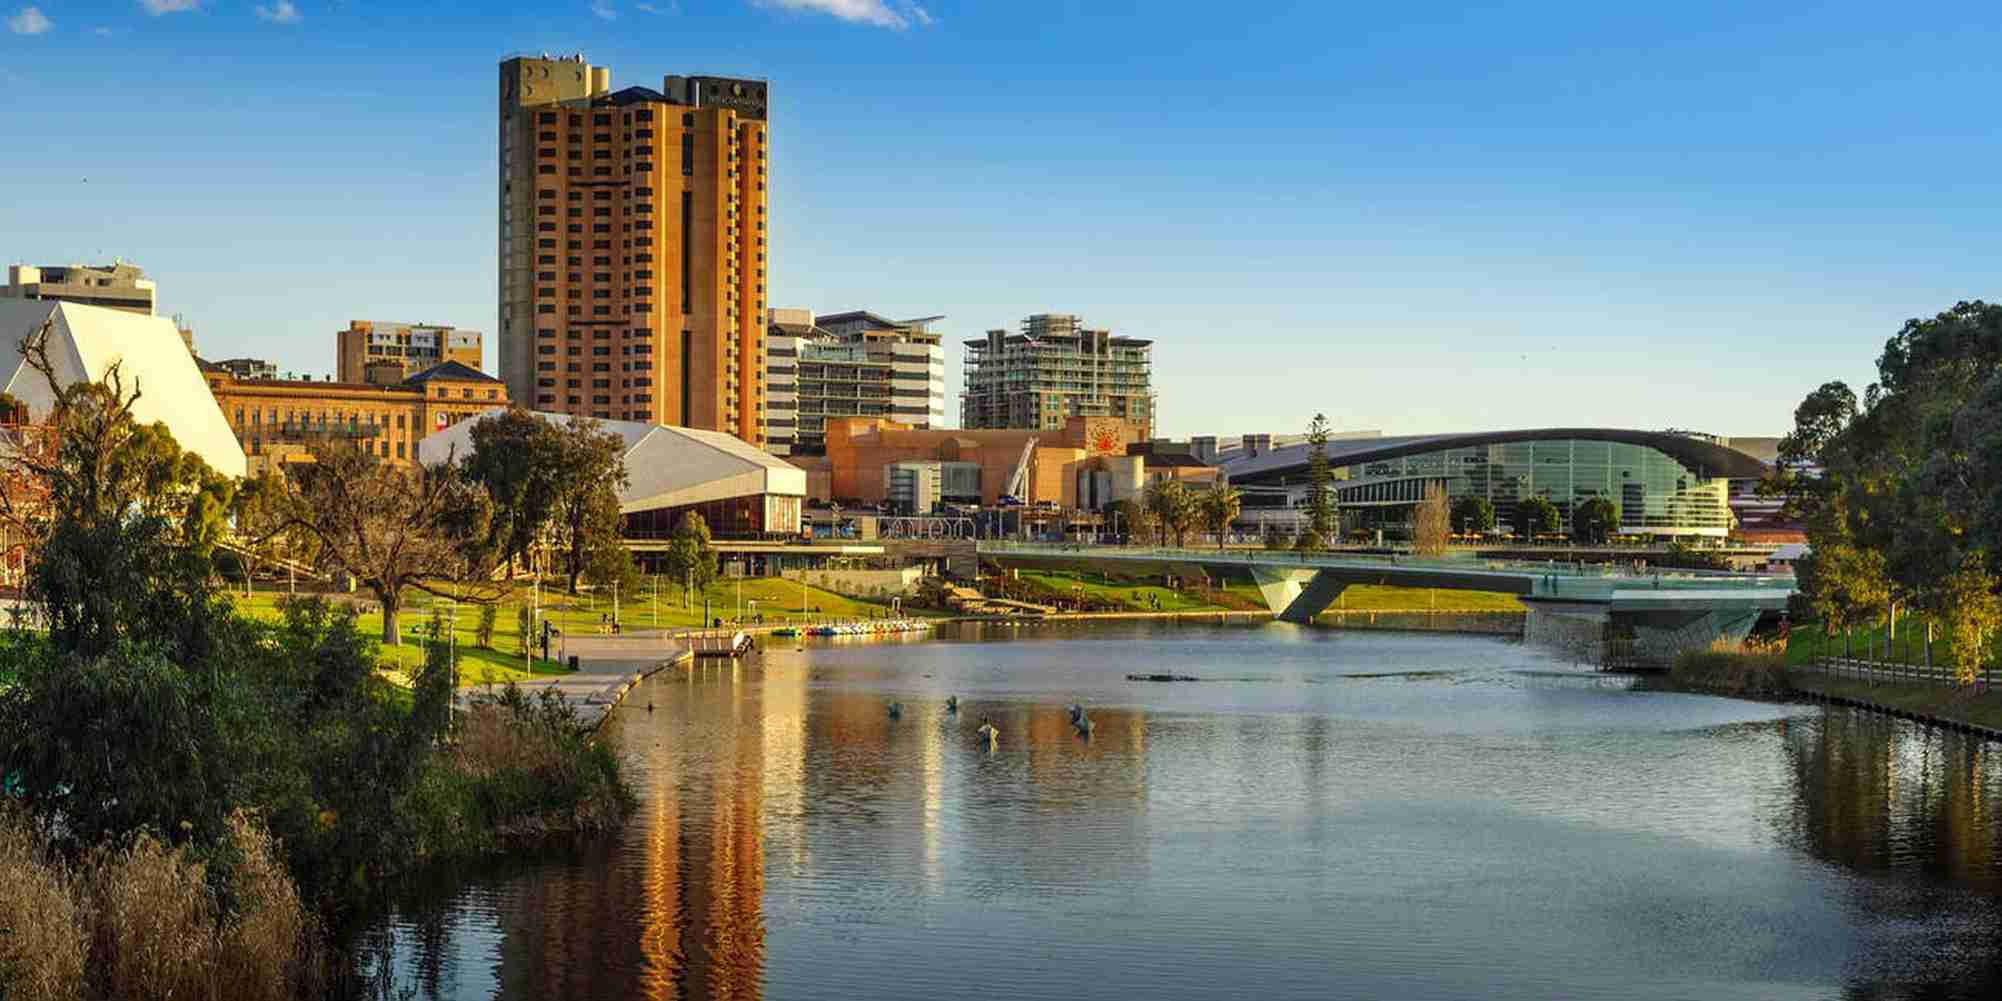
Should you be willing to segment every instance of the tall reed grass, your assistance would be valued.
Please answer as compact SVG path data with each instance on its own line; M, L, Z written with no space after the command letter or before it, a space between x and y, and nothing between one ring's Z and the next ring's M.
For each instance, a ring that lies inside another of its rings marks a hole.
M1784 648L1754 640L1732 642L1719 639L1706 647L1682 652L1671 662L1669 674L1671 682L1684 687L1737 695L1781 695L1793 690L1786 669Z
M224 1001L274 1001L321 996L326 986L328 969L319 924L303 904L270 839L246 812L231 816L227 838L204 859L149 832L89 850L74 864L59 858L34 822L12 811L0 815L0 996L15 1001L82 998L115 1001L160 998Z

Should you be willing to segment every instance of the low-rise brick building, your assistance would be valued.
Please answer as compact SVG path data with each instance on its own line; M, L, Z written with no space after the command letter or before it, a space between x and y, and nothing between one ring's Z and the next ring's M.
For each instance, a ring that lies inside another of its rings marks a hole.
M427 435L510 402L502 381L457 362L444 362L390 385L304 380L242 380L206 362L202 371L216 402L243 449L252 475L281 461L310 461L309 447L313 442L342 439L355 441L384 460L396 464L416 463L416 443Z

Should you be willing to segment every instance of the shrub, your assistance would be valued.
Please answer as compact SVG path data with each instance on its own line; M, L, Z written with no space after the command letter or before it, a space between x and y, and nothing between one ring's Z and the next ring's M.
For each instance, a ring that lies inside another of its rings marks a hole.
M619 824L634 800L622 778L616 753L594 736L559 692L544 687L533 698L511 683L497 692L476 697L460 720L457 744L450 755L448 767L464 784L469 816L498 838L610 829Z

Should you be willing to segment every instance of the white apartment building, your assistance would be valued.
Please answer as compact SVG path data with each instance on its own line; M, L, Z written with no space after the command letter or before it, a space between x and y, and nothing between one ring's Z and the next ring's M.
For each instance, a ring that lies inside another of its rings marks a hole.
M880 416L922 429L942 427L945 418L944 353L940 335L929 328L940 316L894 321L864 310L816 315L804 309L771 309L766 354L767 449L776 455L822 455L825 451L825 419L832 416Z

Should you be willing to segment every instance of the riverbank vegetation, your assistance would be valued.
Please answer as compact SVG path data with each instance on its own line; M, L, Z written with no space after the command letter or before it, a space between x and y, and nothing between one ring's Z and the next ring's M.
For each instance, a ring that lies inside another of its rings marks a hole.
M1672 661L1666 682L1672 688L1740 697L1778 699L1806 697L1835 698L1903 712L1922 719L1969 724L2002 731L2002 693L1986 685L1961 687L1881 675L1860 677L1816 668L1794 653L1795 645L1719 643L1704 649L1686 651Z
M1706 648L1684 651L1670 663L1668 681L1675 687L1735 696L1776 697L1791 693L1793 688L1784 651L1771 646L1718 641Z
M14 479L0 495L0 512L13 539L29 541L24 596L38 627L16 619L0 636L0 775L0 997L215 998L317 997L340 966L325 932L387 891L395 877L437 860L488 853L521 836L606 830L632 807L616 756L559 699L504 692L455 714L450 645L425 642L406 691L393 690L377 673L378 643L363 633L354 610L311 598L280 603L266 619L242 615L218 588L215 555L224 514L238 488L177 447L161 426L140 426L115 364L105 381L59 388L45 421L5 439ZM58 386L35 338L29 361ZM448 524L422 528L452 538Z
M1973 684L1992 655L1992 640L2001 624L2002 554L2002 306L1966 301L1931 318L1909 320L1886 345L1877 362L1877 378L1860 397L1840 380L1816 388L1796 409L1794 430L1780 442L1778 469L1769 486L1805 526L1812 552L1796 563L1801 593L1796 619L1820 621L1836 632L1881 623L1890 632L1901 613L1918 612L1935 624L1945 640L1945 657L1963 686Z

